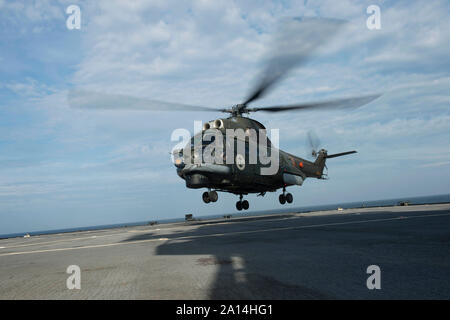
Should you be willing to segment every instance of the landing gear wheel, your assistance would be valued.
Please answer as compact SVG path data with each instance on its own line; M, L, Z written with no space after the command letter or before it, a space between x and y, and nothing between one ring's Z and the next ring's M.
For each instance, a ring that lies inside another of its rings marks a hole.
M236 209L239 211L243 210L242 209L242 203L243 202L240 201L236 202Z
M284 205L286 202L286 198L284 194L280 194L279 199L280 204Z
M211 200L209 196L209 192L205 192L202 194L202 198L205 203L210 203Z
M243 200L245 201L242 201L242 209L247 210L249 209L249 202L247 200Z
M287 203L291 203L293 202L293 198L292 194L288 193L285 195L285 196Z
M211 191L208 196L211 202L216 202L218 199L218 193L215 191Z

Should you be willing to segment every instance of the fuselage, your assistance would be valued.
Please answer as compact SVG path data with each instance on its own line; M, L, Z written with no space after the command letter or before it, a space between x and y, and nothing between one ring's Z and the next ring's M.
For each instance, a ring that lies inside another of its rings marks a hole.
M267 136L266 128L259 122L249 118L239 116L210 121L203 125L203 130L195 135L187 145L181 150L176 151L175 158L175 164L177 168L177 174L184 179L188 188L206 188L238 194L263 193L292 185L301 185L306 178L310 177L321 178L323 173L324 159L322 164L319 157L315 162L311 162L278 149Z

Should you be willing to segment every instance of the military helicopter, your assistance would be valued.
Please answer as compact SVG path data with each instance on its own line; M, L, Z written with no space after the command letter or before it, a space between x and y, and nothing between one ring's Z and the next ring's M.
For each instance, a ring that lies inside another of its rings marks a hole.
M201 131L194 136L183 149L173 150L174 162L178 176L184 179L187 187L197 189L204 188L208 190L201 195L204 203L215 203L218 199L218 192L227 192L240 196L235 208L240 211L249 209L249 201L242 198L246 195L253 193L263 196L267 193L282 189L279 199L280 204L293 203L293 194L285 192L287 187L296 185L301 186L306 178L328 179L324 171L327 159L353 154L354 150L329 155L325 149L318 150L318 139L311 134L308 135L313 162L278 149L265 134L266 127L258 121L247 116L251 112L268 112L273 113L291 111L356 108L369 103L381 95L375 94L317 102L261 107L249 107L250 104L261 98L294 68L308 59L313 51L332 36L346 23L342 20L321 18L286 18L279 23L279 27L273 41L273 47L276 51L267 61L261 75L255 85L242 103L226 108L213 108L145 99L113 94L103 94L82 90L71 90L68 95L68 100L71 107L90 109L128 109L147 110L216 111L228 113L229 117L216 119L204 123ZM276 154L277 169L270 174L261 174L262 168L268 168L260 160L250 164L249 159L252 143L269 155ZM222 148L219 152L213 147L214 159L231 159L231 162L199 162L195 160L213 140L216 144L219 141L231 149ZM231 140L226 139L227 130L241 130L245 135L233 136ZM237 145L241 141L244 148L239 150ZM217 133L221 134L217 140ZM256 139L251 139L252 134ZM196 140L201 143L196 145Z

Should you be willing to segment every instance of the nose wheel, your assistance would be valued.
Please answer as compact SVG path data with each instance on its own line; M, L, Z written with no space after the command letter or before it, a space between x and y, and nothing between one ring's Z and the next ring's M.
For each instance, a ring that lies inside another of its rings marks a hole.
M218 199L218 193L215 191L207 191L209 192L205 192L202 194L202 198L205 203L216 202Z
M286 202L290 204L291 203L293 202L293 198L292 194L288 193L286 195L285 191L286 192L285 188L283 188L283 192L284 193L280 194L279 199L280 204L284 205Z
M248 210L249 208L249 202L246 200L242 200L243 196L241 194L240 196L240 200L236 202L236 209L239 211L244 210Z

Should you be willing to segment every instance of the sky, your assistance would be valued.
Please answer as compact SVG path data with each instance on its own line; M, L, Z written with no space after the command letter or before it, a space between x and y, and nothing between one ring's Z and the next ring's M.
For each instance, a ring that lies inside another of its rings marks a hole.
M307 156L306 133L312 129L319 136L323 147L332 153L356 149L358 154L328 160L329 181L309 179L302 185L288 188L294 197L294 204L282 206L278 203L278 192L259 197L249 194L250 210L259 210L450 193L450 1L444 1L257 1L204 0L186 1L159 0L141 1L88 1L62 0L14 1L0 0L0 234L183 217L187 212L199 216L234 212L237 196L221 193L215 204L204 204L201 199L202 190L187 189L172 164L169 153L176 143L170 140L173 129L184 128L192 132L195 120L208 121L225 115L205 112L170 112L115 110L84 110L70 107L67 102L67 91L78 88L209 107L227 107L243 101L263 66L277 22L284 17L324 17L348 20L345 29L319 49L312 60L294 71L253 107L304 102L381 92L382 97L363 107L352 111L294 112L275 114L256 113L251 115L270 129L280 129L280 148L300 156ZM81 10L81 28L68 30L66 8L75 3ZM369 30L365 22L370 15L366 11L369 5L379 5L381 29Z

